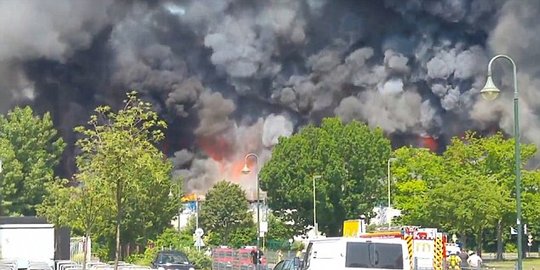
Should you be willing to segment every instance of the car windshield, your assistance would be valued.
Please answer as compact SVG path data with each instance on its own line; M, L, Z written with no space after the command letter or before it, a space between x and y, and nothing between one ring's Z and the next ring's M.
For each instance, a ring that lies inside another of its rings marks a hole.
M188 260L186 256L182 254L178 253L161 253L158 259L158 263L163 264L181 264L188 263Z
M346 259L346 267L353 268L368 268L391 269L403 269L403 258L402 247L400 244L378 243L373 243L369 242L365 243L357 242L347 242Z

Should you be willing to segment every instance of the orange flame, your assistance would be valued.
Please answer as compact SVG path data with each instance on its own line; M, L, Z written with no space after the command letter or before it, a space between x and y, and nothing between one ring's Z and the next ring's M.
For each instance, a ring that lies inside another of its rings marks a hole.
M433 137L429 135L421 135L420 138L420 147L428 148L430 151L435 152L438 150L438 144L437 140Z
M224 138L220 136L216 136L214 137L198 137L197 141L199 145L213 160L217 161L221 161L231 155L231 147L229 142Z

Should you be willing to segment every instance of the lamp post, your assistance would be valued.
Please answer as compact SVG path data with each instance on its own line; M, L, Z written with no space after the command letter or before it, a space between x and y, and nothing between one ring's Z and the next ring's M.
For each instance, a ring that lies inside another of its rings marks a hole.
M312 179L313 185L313 221L315 238L318 238L318 227L316 211L316 180L321 178L323 176L319 175L315 175Z
M387 164L387 185L388 191L387 189L388 195L387 194L388 204L387 212L388 224L388 228L392 227L391 226L391 222L392 218L388 218L389 214L390 216L391 206L391 166L390 168L391 162L398 160L395 158L389 158Z
M522 236L521 213L521 189L520 146L519 116L519 95L517 83L517 68L513 59L506 55L496 55L488 62L488 70L486 83L484 87L480 92L485 99L490 101L495 99L499 95L500 91L494 83L492 79L492 64L496 59L503 58L511 62L513 68L514 90L513 106L514 112L514 128L515 150L515 178L516 198L517 218L516 216L517 234L517 244L518 254L517 269L522 270Z
M1 175L0 176L0 215L1 217L3 213L2 204L3 199L2 197L2 193L3 179ZM0 160L0 175L3 171L3 162L4 161Z
M256 254L256 269L258 269L259 262L259 258L260 250L259 251L260 243L260 207L259 186L259 177L258 179L259 168L258 161L259 163L259 158L256 154L252 153L250 153L245 156L245 160L243 170L242 168L242 173L247 174L251 172L247 164L248 159L251 157L255 158L256 166L257 166L256 175L256 192L257 222L257 240L256 249L257 247Z
M170 188L169 192L168 197L176 200L177 199L181 200L181 198L175 196L180 196L179 188L177 185L177 195L174 194ZM178 207L178 218L177 223L178 231L180 231L181 227L181 221L180 219L181 215L181 211L182 207L181 202Z

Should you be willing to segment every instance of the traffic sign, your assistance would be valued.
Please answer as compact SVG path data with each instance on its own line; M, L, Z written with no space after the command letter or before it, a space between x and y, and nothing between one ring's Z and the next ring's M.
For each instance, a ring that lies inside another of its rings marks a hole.
M510 231L511 235L517 235L517 230L512 227L510 227Z
M196 247L204 247L205 245L203 240L201 239L203 238L198 237L195 242L194 245Z
M266 233L267 231L268 233L268 222L264 221L262 222L260 222L260 232Z
M195 231L195 235L199 237L202 237L204 233L203 229L201 228L197 228Z

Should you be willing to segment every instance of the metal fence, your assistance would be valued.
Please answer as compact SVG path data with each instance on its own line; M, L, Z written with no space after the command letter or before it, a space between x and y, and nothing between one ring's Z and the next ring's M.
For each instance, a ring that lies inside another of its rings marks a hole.
M251 253L254 250L251 248L246 248L236 249L224 247L221 247L212 249L212 269L215 270L267 270L271 269L271 265L268 264L266 252L263 251L263 256L260 264L257 269L253 263L253 259Z
M82 264L72 261L56 261L54 270L82 270ZM97 261L93 261L86 264L88 270L114 270L114 263L106 263ZM143 266L125 263L126 262L119 262L118 269L125 270L150 270L151 268L147 266Z
M53 270L49 263L45 262L35 262L31 261L26 264L26 261L24 267L28 270ZM0 260L0 270L17 270L19 267L18 262L15 260Z

